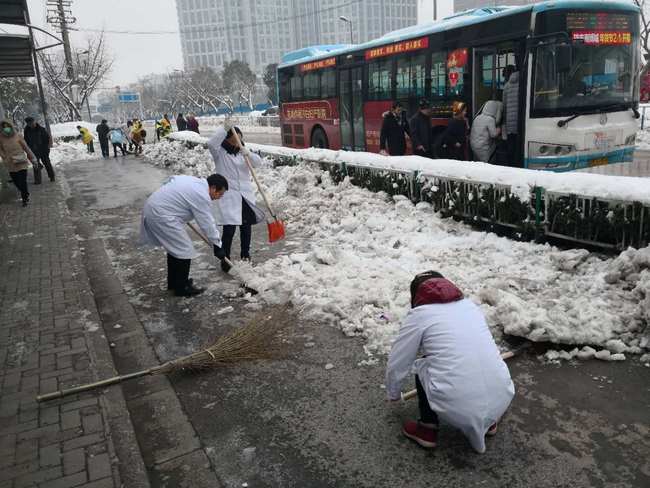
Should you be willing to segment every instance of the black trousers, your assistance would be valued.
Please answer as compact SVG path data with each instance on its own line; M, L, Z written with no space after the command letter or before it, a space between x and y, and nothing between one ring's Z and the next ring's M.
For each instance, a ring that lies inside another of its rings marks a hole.
M189 277L191 263L191 259L179 259L167 253L167 262L168 272L167 279L168 289L173 290L182 290L187 284Z
M424 423L434 424L438 424L438 419L437 415L431 408L427 398L426 393L419 379L418 375L415 375L415 381L416 385L419 408L420 416L420 421Z
M40 184L42 179L41 170L44 165L50 181L55 181L55 173L49 157L49 151L46 153L41 153L39 154L35 153L36 158L39 163L34 171L34 180L35 184Z
M90 153L94 153L94 145L93 141L90 141L87 145L88 152Z
M250 258L250 247L252 236L252 225L256 223L256 217L254 212L242 196L242 225L239 226L240 230L241 258ZM222 248L229 259L230 257L231 247L237 225L223 225Z
M520 160L519 162L518 145L519 140L517 134L508 134L506 142L507 146L507 159L508 157L507 165L511 167L522 167Z
M122 153L122 155L126 155L126 152L124 147L125 146L118 143L114 143L112 144L114 152L114 157L117 157L117 151L118 147L121 151Z
M105 138L100 138L100 145L103 158L104 157L109 157L110 155L108 138L104 139Z
M29 196L27 180L27 169L26 169L15 172L11 172L9 173L13 182L20 192L22 200L25 201L27 200Z

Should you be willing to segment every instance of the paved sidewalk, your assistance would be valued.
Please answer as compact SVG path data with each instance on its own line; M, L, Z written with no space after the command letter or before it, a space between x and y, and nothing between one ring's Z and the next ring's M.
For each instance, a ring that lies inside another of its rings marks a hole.
M112 388L105 396L98 392L90 392L40 404L35 401L35 395L94 381L114 374L113 364L85 271L81 265L80 248L68 214L62 184L45 182L39 186L30 185L32 203L26 208L21 207L13 187L0 190L0 488L32 486L53 488L66 487L106 488L128 486L129 470L137 469L142 463L120 388ZM121 465L116 452L128 457Z

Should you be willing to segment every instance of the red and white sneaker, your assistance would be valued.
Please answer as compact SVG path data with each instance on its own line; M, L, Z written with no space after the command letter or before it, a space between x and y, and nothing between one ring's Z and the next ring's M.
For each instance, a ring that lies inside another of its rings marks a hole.
M403 434L425 448L435 448L437 444L437 427L426 427L417 421L407 421L403 427Z
M498 423L495 422L488 430L485 435L491 437L496 435L498 428Z

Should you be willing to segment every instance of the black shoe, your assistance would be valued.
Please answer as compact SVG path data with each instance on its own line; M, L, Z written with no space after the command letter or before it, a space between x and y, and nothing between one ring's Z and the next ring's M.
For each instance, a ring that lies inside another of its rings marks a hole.
M28 206L28 200L23 200L22 203L22 207L24 207Z
M181 297L189 297L198 295L204 292L206 288L200 288L194 287L194 285L188 282L184 288L175 290L175 295Z
M193 278L189 278L188 280L188 284L192 285L193 283ZM172 290L175 288L172 285L168 284L168 288L166 289L170 290Z
M229 273L232 267L231 265L227 263L225 259L224 258L221 262L220 267L221 265L221 270L226 273Z
M243 263L247 263L252 264L252 261L250 256L243 256L242 255L241 260Z

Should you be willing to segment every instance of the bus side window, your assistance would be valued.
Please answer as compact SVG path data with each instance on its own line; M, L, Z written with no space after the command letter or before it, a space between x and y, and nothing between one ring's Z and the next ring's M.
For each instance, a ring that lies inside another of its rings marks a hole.
M423 97L425 93L425 55L417 55L410 57L402 57L397 60L397 99L412 97Z
M320 96L320 78L318 72L314 71L307 73L304 77L304 99L309 100L314 99L318 99Z
M368 96L369 100L387 100L391 99L392 85L391 73L392 69L392 59L385 59L372 62L368 65Z
M320 97L323 99L332 98L336 97L336 71L332 68L323 70L320 75L321 77L321 93Z
M294 74L291 79L291 98L293 101L297 100L301 100L303 97L302 76Z
M432 53L431 66L431 71L430 75L431 79L431 98L443 98L446 96L447 86L446 60L447 56L446 51Z

